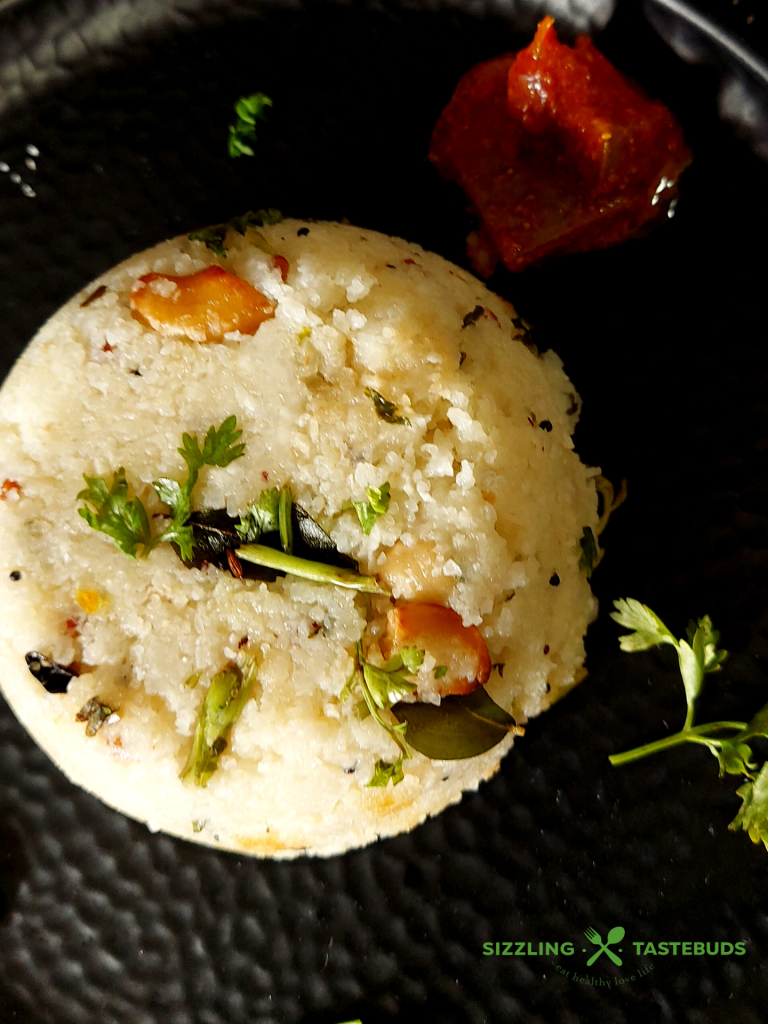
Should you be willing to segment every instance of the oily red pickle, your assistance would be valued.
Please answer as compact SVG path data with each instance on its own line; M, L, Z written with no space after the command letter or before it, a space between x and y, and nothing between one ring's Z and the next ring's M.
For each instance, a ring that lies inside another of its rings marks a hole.
M475 269L487 276L499 257L514 272L556 253L580 252L616 245L667 213L677 194L677 180L692 158L672 113L614 68L583 35L572 48L558 42L551 17L541 21L532 43L518 54L507 54L476 66L462 78L433 133L430 157L442 174L461 185L480 217L481 229L469 238L469 252Z

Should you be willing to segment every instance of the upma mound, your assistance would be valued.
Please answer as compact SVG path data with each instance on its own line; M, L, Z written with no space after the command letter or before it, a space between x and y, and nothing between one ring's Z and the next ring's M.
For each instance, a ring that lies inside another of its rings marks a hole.
M581 675L584 634L597 609L581 561L584 530L597 531L596 471L581 464L570 441L579 403L556 355L533 350L513 309L466 272L402 240L340 224L286 220L254 229L242 223L216 240L176 238L129 259L71 300L39 332L0 391L0 453L3 609L0 631L3 692L20 720L70 779L147 826L200 842L261 856L330 855L412 828L494 774L520 727L568 690ZM299 517L327 541L320 560L384 593L256 569L251 579L249 549L283 557ZM501 722L490 749L456 759L466 747L445 747L437 716ZM221 553L181 559L191 510L215 510L226 541ZM134 509L134 544L106 526L112 501ZM418 742L419 715L431 721L429 743ZM374 683L390 696L371 708ZM446 756L439 759L417 752L416 743ZM192 448L203 459L191 473Z

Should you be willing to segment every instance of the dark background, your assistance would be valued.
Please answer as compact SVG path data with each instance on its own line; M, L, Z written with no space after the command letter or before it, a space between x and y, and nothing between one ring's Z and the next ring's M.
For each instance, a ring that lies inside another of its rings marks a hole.
M575 442L584 460L629 483L630 497L604 534L607 556L592 580L603 612L588 636L589 679L526 731L494 780L415 832L330 860L263 863L154 835L68 784L2 706L0 713L0 1020L29 1024L329 1024L359 1016L368 1024L421 1017L439 1024L615 1024L626 1021L761 1024L768 1004L768 852L726 827L739 808L735 778L718 779L716 762L703 749L683 748L624 768L611 768L607 755L680 728L686 707L674 657L620 654L609 604L620 595L643 599L679 634L689 617L710 613L733 657L706 685L699 719L748 716L768 700L768 502L768 366L764 322L768 168L739 134L761 145L760 105L735 126L718 119L718 92L736 77L757 89L737 60L652 4L648 10L679 50L685 40L710 63L687 64L656 34L640 4L622 0L598 42L607 56L675 110L694 153L675 218L650 236L607 252L570 257L515 276L500 271L491 282L537 329L539 346L556 348L585 402ZM464 265L463 240L469 223L461 194L438 178L425 159L431 127L460 75L477 61L523 44L545 4L317 2L53 3L0 1L0 157L35 190L33 199L0 174L0 334L4 372L36 329L71 294L118 260L165 237L259 206L277 206L290 215L340 219L407 237ZM746 941L744 957L650 957L654 972L620 988L587 988L559 975L554 965L583 972L582 929L620 925L626 928L624 969L601 959L590 972L610 980L636 969L632 941ZM228 159L225 139L235 98L258 89L275 101L252 159ZM699 0L697 7L767 55L766 13L748 0ZM574 957L483 957L483 941L574 941ZM23 166L28 143L40 148L36 171ZM590 22L574 2L570 25Z

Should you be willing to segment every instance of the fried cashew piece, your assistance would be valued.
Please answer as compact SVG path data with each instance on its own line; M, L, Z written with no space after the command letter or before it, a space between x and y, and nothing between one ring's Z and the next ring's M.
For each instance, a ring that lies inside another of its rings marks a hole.
M390 657L409 647L422 649L436 660L436 667L431 670L421 669L419 673L419 695L436 694L442 696L467 694L486 683L491 673L491 661L485 641L476 626L465 626L457 613L448 607L431 603L412 602L397 606L387 614L387 631L380 644L385 657Z
M275 307L269 299L247 282L217 266L211 266L191 275L179 276L155 273L145 274L134 283L130 298L130 306L134 317L142 323L167 336L184 338L198 342L218 342L227 332L238 331L244 334L253 334L264 321L274 317Z

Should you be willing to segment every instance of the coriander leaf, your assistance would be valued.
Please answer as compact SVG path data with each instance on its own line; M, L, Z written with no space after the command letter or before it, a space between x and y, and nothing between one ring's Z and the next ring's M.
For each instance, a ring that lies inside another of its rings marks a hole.
M153 482L153 486L160 500L170 507L173 520L179 524L183 524L191 513L190 496L186 488L181 486L177 481L170 478L161 478Z
M77 494L77 500L81 500L92 506L79 508L78 513L92 528L111 537L123 552L135 558L138 544L143 546L142 554L146 556L151 546L151 531L146 511L140 499L128 497L129 490L124 470L121 466L114 474L112 484L108 486L105 478L82 476L88 486Z
M391 781L394 786L404 780L403 761L403 754L395 762L391 763L380 760L376 762L373 776L366 786L374 788L384 787Z
M185 486L189 494L195 485L200 468L207 466L225 467L244 453L245 444L235 444L242 434L242 430L237 429L236 416L229 416L218 429L212 425L208 430L201 450L197 435L182 434L182 448L177 449L187 463L189 476Z
M204 242L206 247L222 258L227 258L227 253L224 244L228 228L228 224L219 224L188 233L189 240L198 240Z
M399 653L406 671L410 674L415 674L423 663L425 655L425 651L412 647L405 647Z
M239 120L243 121L254 127L257 119L265 120L264 108L272 106L272 100L260 91L247 97L242 97L235 103L235 111Z
M279 513L280 493L278 488L270 488L261 492L258 502L249 506L246 515L242 516L235 528L245 543L257 543L263 534L279 531Z
M401 658L391 659L389 671L385 668L378 669L365 661L362 654L362 646L359 641L356 646L354 669L341 694L342 701L359 687L368 714L373 717L377 724L386 731L400 750L400 758L394 763L378 761L369 786L385 786L391 780L394 786L403 780L402 760L410 756L408 747L404 739L407 723L394 724L381 716L381 711L386 711L393 692L406 686L412 686L397 671L402 665ZM361 719L367 717L356 707L356 716Z
M751 772L758 766L751 762L752 750L748 744L741 742L733 742L724 738L724 740L715 741L719 746L720 750L712 750L718 760L720 768L719 773L721 777L725 774L744 775L751 777Z
M153 487L161 500L171 508L171 520L155 542L165 541L177 544L182 561L191 561L193 557L193 551L195 540L192 525L187 523L191 513L190 495L186 488L181 486L177 481L169 478L162 478L153 482Z
M634 632L620 637L619 641L621 649L628 652L642 651L654 646L665 643L677 647L677 640L655 613L651 609L633 598L614 600L615 611L609 615L613 620Z
M704 674L718 671L728 656L728 652L717 648L721 634L713 628L710 616L705 616L696 622L691 621L688 625L687 630L688 643L697 651L697 659Z
M763 842L768 850L768 761L763 766L757 778L742 785L736 792L742 799L742 805L739 812L730 824L729 829L736 831L740 828L747 832L753 843Z
M352 502L365 535L370 535L371 530L377 519L388 511L390 503L390 484L388 480L379 487L366 488L366 502Z
M417 688L415 683L405 678L402 672L380 668L363 661L362 668L365 681L372 697L377 706L383 710L388 710L404 696L413 694Z
M220 756L226 748L230 731L242 712L250 696L257 677L257 665L254 657L246 656L238 662L231 662L212 679L201 708L190 754L180 776L186 781L189 777L199 786L205 787L218 766Z
M228 152L231 157L237 157L243 155L254 156L254 151L248 143L256 140L256 120L266 120L265 109L272 106L272 100L263 93L258 92L246 97L242 97L235 103L234 107L237 119L235 124L229 126Z
M586 572L587 578L591 578L592 572L599 562L600 555L592 528L584 527L582 533L582 537L580 541L582 552L579 562L579 568Z
M395 404L385 398L378 392L369 387L365 389L365 395L372 400L377 415L383 420L388 423L398 425L406 425L410 426L410 420L406 417L399 413Z
M218 429L213 426L210 427L206 435L202 451L202 464L210 466L225 467L243 454L245 447L244 443L234 444L242 436L242 430L237 428L236 416L232 415L223 421ZM179 449L180 454L184 455L184 449ZM183 443L188 436L188 435L183 435Z
M442 678L447 674L448 668L446 665L437 665L434 669L434 678L437 679Z

